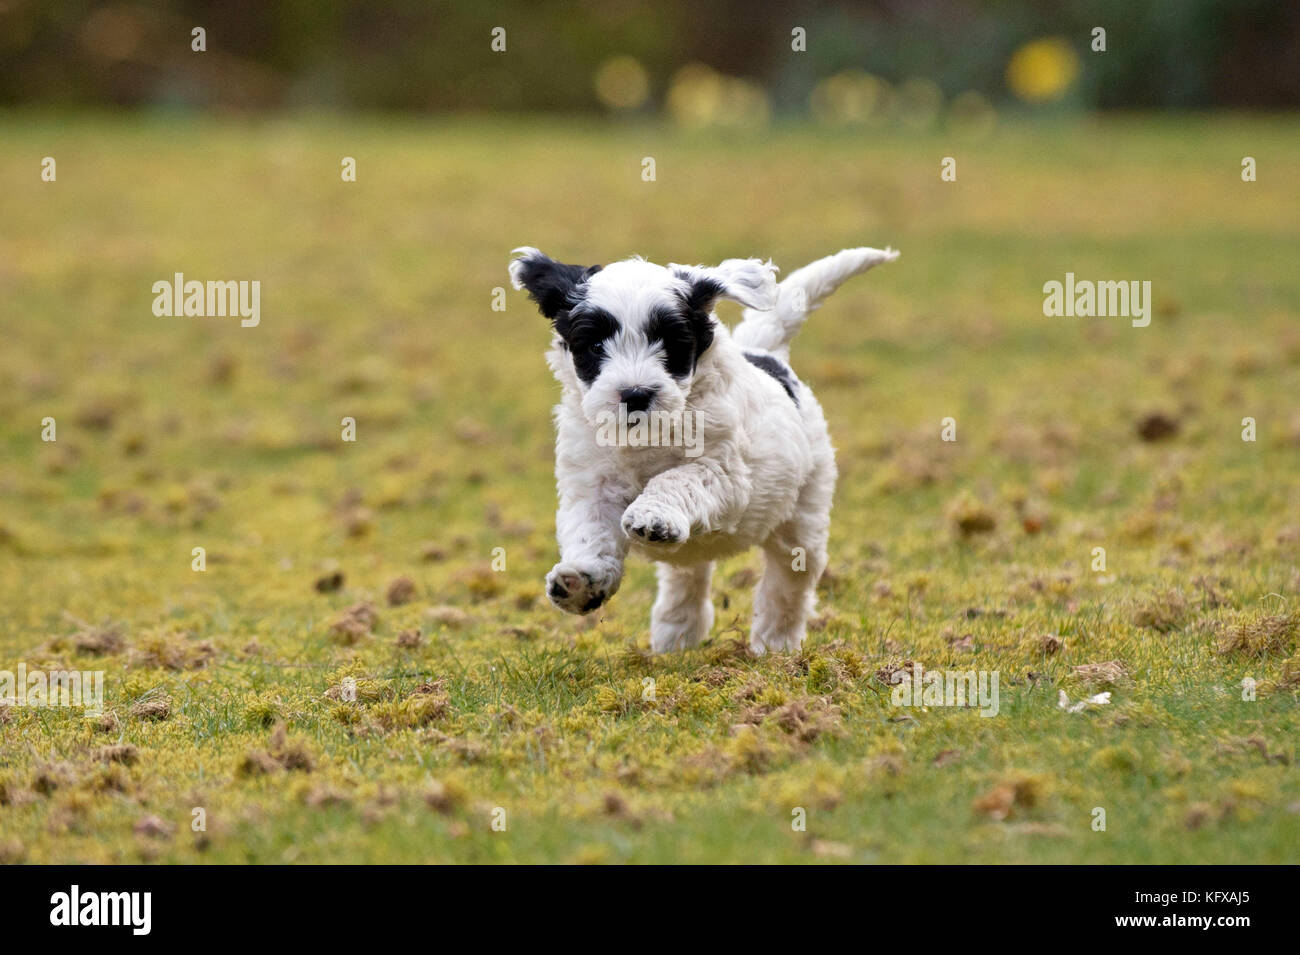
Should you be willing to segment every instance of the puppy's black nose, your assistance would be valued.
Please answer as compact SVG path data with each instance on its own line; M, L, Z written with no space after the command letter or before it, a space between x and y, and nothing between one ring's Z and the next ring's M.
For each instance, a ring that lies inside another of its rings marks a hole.
M625 405L628 413L643 412L647 410L657 392L653 389L636 387L620 390L620 401Z

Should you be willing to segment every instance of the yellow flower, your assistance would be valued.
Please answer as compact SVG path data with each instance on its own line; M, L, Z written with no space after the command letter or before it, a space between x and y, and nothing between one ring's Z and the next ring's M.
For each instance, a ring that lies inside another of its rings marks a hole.
M1077 77L1079 66L1078 57L1064 38L1050 37L1031 41L1021 46L1012 56L1006 70L1006 83L1018 97L1028 102L1040 103L1060 99Z

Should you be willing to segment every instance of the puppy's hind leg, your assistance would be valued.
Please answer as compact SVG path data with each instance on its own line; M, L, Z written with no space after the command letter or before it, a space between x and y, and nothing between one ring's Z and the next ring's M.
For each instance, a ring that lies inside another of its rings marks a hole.
M800 494L793 516L764 542L765 570L755 594L750 649L760 655L770 651L797 651L804 641L807 618L815 611L817 585L828 563L827 547L833 494L837 475L833 454L827 439L823 438L816 467Z
M708 635L714 620L714 610L710 597L710 584L714 563L708 562L687 566L676 566L659 561L657 565L658 593L651 615L651 648L653 652L662 653L695 647Z
M761 655L769 651L798 651L805 637L807 618L813 613L816 603L816 585L827 564L826 528L804 527L801 535L790 535L789 530L800 527L797 521L764 544L765 570L754 597L754 618L749 648L756 654Z

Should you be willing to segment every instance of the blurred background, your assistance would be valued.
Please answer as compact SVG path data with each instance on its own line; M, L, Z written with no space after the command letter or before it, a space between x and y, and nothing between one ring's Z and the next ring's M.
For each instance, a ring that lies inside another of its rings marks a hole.
M1287 108L1300 102L1300 3L1272 0L1174 0L1141 4L1125 0L883 0L777 3L734 0L719 2L596 0L546 5L523 1L342 0L154 0L148 3L86 0L0 0L0 104L128 106L172 110L280 110L544 111L668 116L684 125L749 124L807 116L835 124L903 122L918 126L946 119L979 127L1004 110ZM206 30L206 53L193 55L191 30ZM1094 51L1096 26L1105 29L1105 52Z
M0 668L105 669L110 723L92 732L79 714L0 706L0 861L807 861L826 838L836 858L870 861L1293 862L1300 835L1300 772L1269 753L1300 737L1300 617L1300 193L1300 2L1186 0L630 3L0 0ZM705 657L646 660L654 568L634 560L616 601L580 620L550 608L542 586L557 557L549 324L506 277L511 248L534 244L565 262L706 262L758 254L789 270L847 245L898 247L901 260L847 284L799 335L794 365L827 411L839 468L829 574L805 667L742 658L758 555L738 555L717 568L718 625ZM991 721L948 707L897 720L876 676L904 659L1004 673L1004 716ZM1150 281L1152 323L1044 316L1043 285L1072 273L1084 280ZM261 322L153 313L154 283L175 277L260 282ZM1107 713L1088 720L1055 709L1057 685L1082 699L1078 671L1121 660L1129 672ZM1044 796L1006 826L971 806L1027 780ZM816 806L816 840L790 831L789 805ZM1118 824L1104 839L1087 826L1100 792ZM375 687L355 706L334 693L348 675ZM483 824L493 806L511 806L509 838ZM1236 703L1231 687L1259 679L1259 703ZM190 830L193 806L211 808L209 832ZM659 708L641 698L645 673L659 681Z

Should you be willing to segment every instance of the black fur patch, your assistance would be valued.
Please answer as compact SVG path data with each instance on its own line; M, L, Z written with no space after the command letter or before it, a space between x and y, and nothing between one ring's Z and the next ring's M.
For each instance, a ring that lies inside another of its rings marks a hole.
M703 312L688 308L685 304L680 308L659 307L650 317L646 326L647 340L651 343L660 343L664 352L663 359L666 368L670 375L679 380L686 378L692 373L699 358L711 345L713 340L712 324L707 311Z
M714 335L711 313L714 304L725 290L722 283L714 279L697 275L688 270L678 269L674 274L688 283L687 291L681 296L683 313L689 321L695 336L695 353L691 368L712 344Z
M554 319L555 329L572 356L576 373L581 380L588 384L595 380L605 359L604 342L619 330L620 324L609 312L587 305L581 304L573 309L561 310Z
M723 285L715 280L708 278L692 278L689 273L678 271L677 275L691 283L691 287L685 298L686 307L693 311L701 311L707 314L711 309L713 304L724 290Z
M536 303L544 316L554 321L561 311L577 303L577 287L601 269L600 264L588 267L558 263L543 254L539 253L519 260L521 264L518 275L519 281Z
M688 282L688 288L680 294L680 307L660 307L650 316L646 328L647 340L651 343L661 343L664 352L663 361L670 375L679 380L686 378L694 371L699 359L711 346L714 338L713 323L710 314L713 303L724 289L721 284L710 278L693 278L689 272L678 270L674 274Z
M798 382L790 368L777 359L769 355L745 352L745 358L752 364L777 380L797 406L799 405L796 389Z

